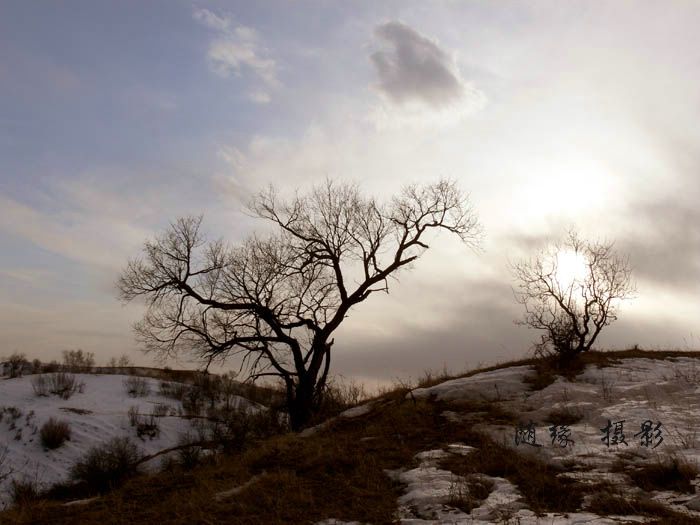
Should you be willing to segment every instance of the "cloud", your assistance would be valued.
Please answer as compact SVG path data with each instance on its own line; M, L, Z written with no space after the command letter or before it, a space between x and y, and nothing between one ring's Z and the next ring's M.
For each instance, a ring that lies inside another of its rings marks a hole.
M53 277L52 273L45 270L22 268L0 268L0 277L4 277L26 284L33 286L38 286L44 284L48 279Z
M636 277L651 281L660 285L674 287L681 291L697 290L700 282L700 211L691 204L669 199L663 199L652 202L639 203L635 210L637 231L619 243L619 248L629 254Z
M249 99L254 102L258 104L267 104L271 101L271 97L267 92L261 91L254 91L249 94Z
M193 13L193 18L204 25L212 29L220 31L225 31L229 27L231 22L228 17L222 17L204 8L196 8Z
M252 28L236 24L228 17L223 17L205 9L194 9L193 18L207 27L218 33L218 37L211 41L207 52L207 56L211 69L216 73L224 77L232 75L240 76L244 69L249 69L268 86L277 86L279 82L276 76L276 63L274 59L268 57L268 53L261 44L258 33ZM251 99L259 104L259 100Z
M401 104L412 101L419 101L435 108L442 108L458 101L466 95L467 88L462 81L451 57L434 42L403 23L393 21L382 24L375 29L375 35L386 47L371 54L371 60L375 67L379 78L378 88L387 98L396 103Z
M49 251L73 260L112 270L121 267L123 260L115 260L114 253L128 253L148 236L150 232L131 223L127 216L119 217L112 215L105 211L102 215L86 206L72 211L56 213L44 212L4 196L0 194L0 230L24 238Z

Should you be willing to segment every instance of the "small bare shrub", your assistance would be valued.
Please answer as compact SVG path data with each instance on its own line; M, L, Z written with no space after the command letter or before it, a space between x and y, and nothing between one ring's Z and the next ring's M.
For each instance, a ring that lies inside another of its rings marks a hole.
M155 412L149 415L139 414L137 406L131 406L128 411L128 415L130 426L135 427L137 435L140 438L148 437L152 439L158 436L160 432L160 429L156 417Z
M130 376L125 379L123 383L129 396L132 397L144 397L150 395L150 389L149 382L146 378L137 376Z
M605 376L604 372L601 372L601 394L604 400L609 402L613 400L613 385L609 379Z
M153 414L142 417L136 426L137 436L142 439L145 437L152 439L156 438L160 432L160 428L155 416Z
M153 416L158 417L163 417L167 416L170 412L171 408L169 405L162 403L158 403L154 405L152 412Z
M572 425L580 422L583 418L583 412L579 410L568 407L552 410L548 415L545 421L554 425Z
M69 399L74 393L78 392L82 393L84 390L84 383L78 381L74 375L64 372L57 372L50 374L43 374L35 376L32 380L32 387L36 395L42 397L46 397L52 394L60 397L63 399Z
M85 387L84 383L77 380L75 375L65 372L57 372L47 375L40 375L33 379L32 384L35 394L41 396L45 396L49 394L57 395L63 399L68 399L75 393L82 393Z
M274 435L281 434L287 431L286 421L280 415L278 411L272 409L250 410L245 407L235 407L230 409L220 408L208 411L207 419L197 419L196 427L201 441L214 441L226 452L238 452L242 450L252 441L266 438Z
M33 390L36 396L43 397L47 397L50 395L49 390L49 384L47 376L43 375L37 375L32 378L31 382Z
M136 445L129 437L117 437L105 443L90 449L82 460L78 462L71 468L70 474L73 481L83 482L100 491L110 490L118 485L127 478L137 473L137 464L140 457L139 451Z
M66 440L70 440L71 434L70 425L66 422L50 418L41 428L40 433L41 443L48 449L55 449L61 446Z
M135 427L138 422L139 415L137 406L134 405L129 408L127 413L130 425L130 426Z
M6 465L9 452L9 447L6 445L2 445L0 448L0 482L2 482L14 473L14 469Z
M193 445L191 446L184 446L191 444L196 441L194 437L189 434L181 435L178 441L178 445L184 447L179 449L177 453L179 465L186 470L190 470L199 465L202 459L202 452L201 447Z
M182 401L192 387L186 384L178 382L162 381L159 384L159 394L164 397L175 399L179 401Z
M660 458L655 462L632 468L625 468L625 473L629 475L637 486L646 491L661 490L669 490L678 492L693 493L694 489L692 482L700 473L700 471L696 465L687 461L686 459L673 456L667 459Z
M10 490L12 501L19 506L24 506L37 500L39 496L40 491L38 482L35 480L26 478L22 480L12 480Z
M23 413L22 410L14 406L2 407L2 414L7 414L8 419L11 429L14 429L16 425L16 421L21 417Z

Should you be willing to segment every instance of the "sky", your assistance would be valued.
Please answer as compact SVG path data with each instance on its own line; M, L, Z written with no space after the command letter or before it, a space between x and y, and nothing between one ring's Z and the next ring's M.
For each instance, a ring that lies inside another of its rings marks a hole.
M439 235L411 272L403 272L389 295L376 295L353 310L335 338L334 372L372 384L445 368L455 371L526 355L537 334L512 322L522 315L513 295L509 263L528 256L573 226L587 238L614 241L617 251L629 255L638 294L622 306L619 320L600 335L598 348L700 349L700 125L700 35L700 3L689 1L383 1L92 1L36 2L0 1L0 356L17 351L44 360L59 358L63 350L78 348L95 353L98 364L125 353L141 365L155 362L139 350L130 326L144 314L143 303L121 304L114 283L129 259L178 216L203 214L207 236L235 243L266 227L243 212L250 196L272 182L283 193L306 188L327 178L357 182L367 194L386 200L408 183L430 183L447 176L468 193L485 232L481 250L470 250L448 235Z

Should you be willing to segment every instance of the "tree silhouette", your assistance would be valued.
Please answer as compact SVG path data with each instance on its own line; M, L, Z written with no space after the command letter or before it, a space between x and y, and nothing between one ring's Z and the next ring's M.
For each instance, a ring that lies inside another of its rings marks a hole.
M635 290L631 280L631 269L628 259L615 253L613 243L590 242L581 239L575 231L570 231L564 243L556 243L538 253L534 258L516 263L510 267L516 281L514 292L516 300L525 307L524 318L518 323L544 332L535 347L538 355L557 354L564 362L583 352L590 350L603 328L616 320L620 302L632 296ZM581 263L574 271L563 267L565 260L573 258Z
M386 204L363 196L356 185L328 181L305 194L286 200L279 199L273 187L261 192L250 205L253 214L272 223L276 231L266 236L252 236L240 245L232 248L220 241L206 242L200 231L201 218L178 218L164 234L146 243L141 257L130 261L118 281L118 290L123 300L145 297L148 309L135 331L147 350L166 356L189 351L208 361L240 355L242 365L253 379L268 375L280 376L285 384L291 426L295 431L304 427L320 404L329 373L334 333L353 307L377 292L389 292L389 279L415 261L429 247L425 238L428 230L447 230L472 247L478 246L480 227L466 197L453 182L443 181L430 185L406 187Z

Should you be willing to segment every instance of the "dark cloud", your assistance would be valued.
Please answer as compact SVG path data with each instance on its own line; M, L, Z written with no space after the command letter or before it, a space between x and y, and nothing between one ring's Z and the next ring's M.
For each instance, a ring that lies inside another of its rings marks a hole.
M417 377L425 370L440 370L444 367L456 372L482 365L523 357L527 355L534 333L514 324L513 320L520 317L519 305L514 302L509 284L495 281L472 281L453 285L451 294L444 300L454 304L450 314L441 325L428 329L416 328L415 323L408 321L387 337L367 337L360 332L348 333L346 337L339 337L334 350L333 366L336 373L383 379ZM463 296L455 295L459 289L464 290ZM421 306L417 304L416 315L420 315Z
M463 97L465 93L465 88L453 69L450 57L433 42L403 23L393 21L378 26L375 30L375 36L387 46L373 53L371 59L378 73L380 90L394 102L401 103L413 100L417 100L437 108L449 105Z
M371 337L354 330L338 338L335 345L332 367L334 373L348 377L355 376L367 379L384 380L418 378L427 370L440 371L444 368L453 373L517 359L532 357L532 345L539 337L539 331L516 325L513 321L522 317L521 307L514 300L509 283L494 281L480 283L476 281L457 284L453 289L465 289L463 297L457 297L450 316L441 325L426 329L418 328L409 321L386 337ZM697 346L698 338L688 331L682 322L674 322L666 318L640 320L629 316L623 311L619 321L606 328L597 341L596 348L612 350L626 349L638 344L645 349L669 349L678 348L676 341L682 336L687 343L678 349L685 350ZM416 315L420 315L420 305L417 305Z
M629 255L637 278L649 280L662 285L675 287L684 290L696 289L700 283L700 209L666 199L658 201L637 204L634 209L636 220L644 226L644 234L618 241L617 246Z
M622 210L623 222L629 222L634 226L616 238L601 237L600 240L612 241L617 252L628 257L633 270L633 279L639 282L645 281L681 292L696 289L700 286L700 210L688 203L663 197L655 200L643 199L635 199ZM518 234L503 237L504 244L511 248L511 256L515 260L532 256L551 243L564 237L567 228L552 225L543 233L527 235Z

